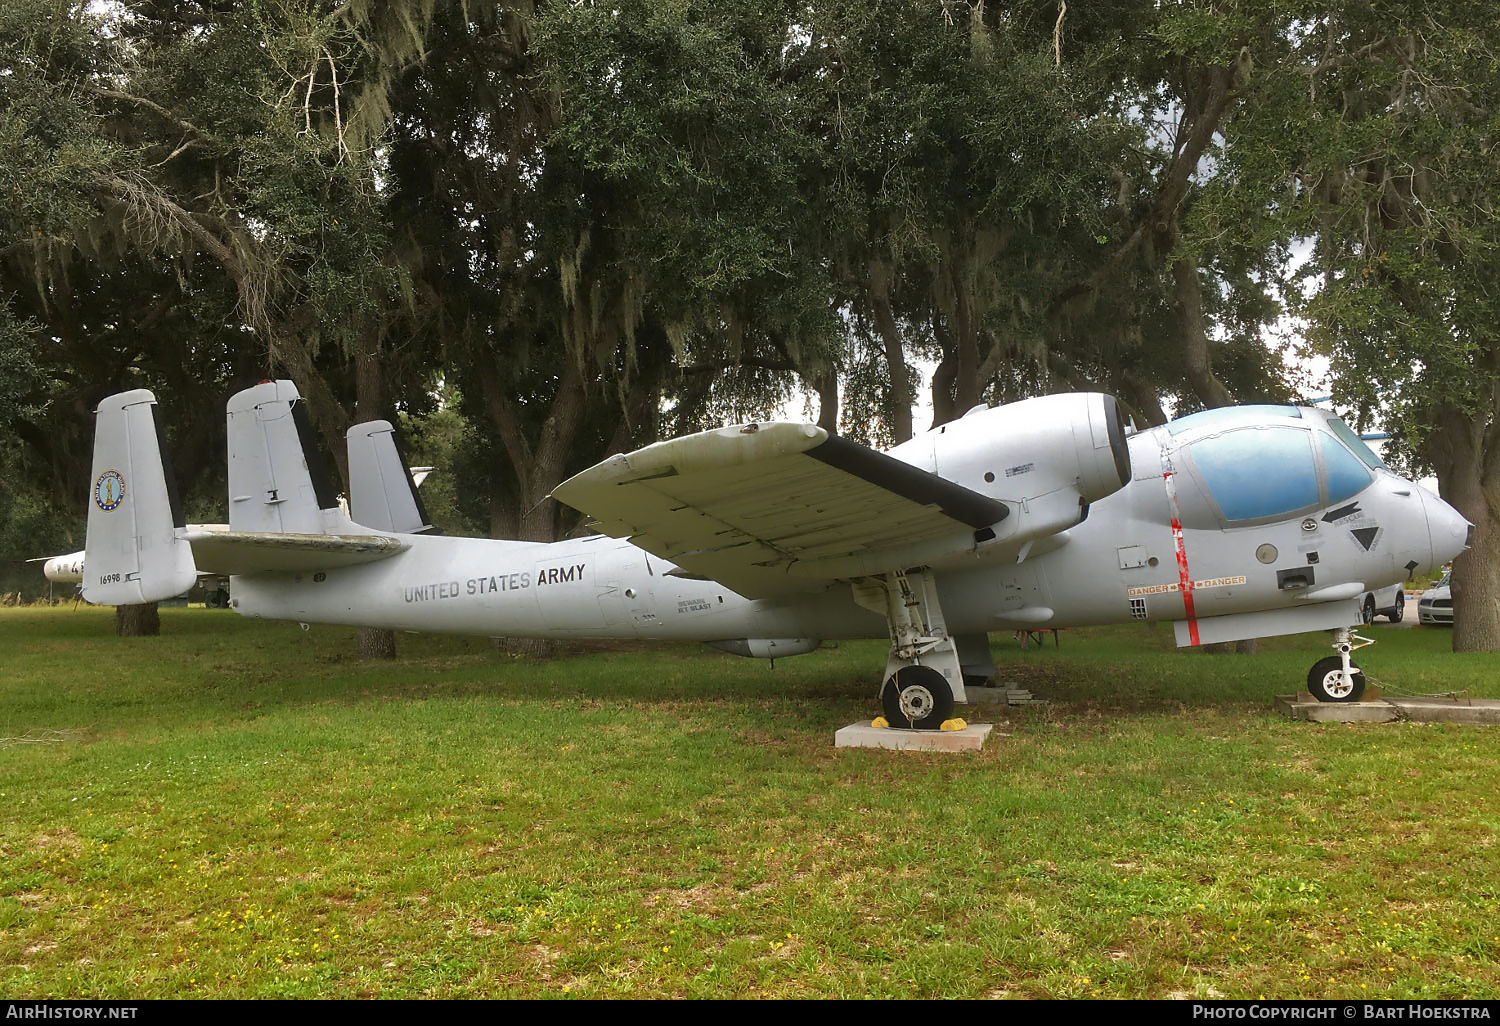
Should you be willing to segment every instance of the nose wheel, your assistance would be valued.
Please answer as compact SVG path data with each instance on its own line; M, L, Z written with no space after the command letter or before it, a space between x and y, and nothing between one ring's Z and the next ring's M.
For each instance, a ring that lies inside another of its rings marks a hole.
M1351 663L1347 677L1343 667L1343 659L1339 656L1330 656L1316 662L1308 673L1308 690L1319 702L1354 702L1359 700L1365 689L1365 675Z
M1357 702L1363 695L1366 683L1365 676L1350 659L1353 650L1373 644L1373 640L1354 635L1347 627L1335 631L1334 649L1339 654L1321 659L1313 665L1308 674L1308 690L1319 702Z

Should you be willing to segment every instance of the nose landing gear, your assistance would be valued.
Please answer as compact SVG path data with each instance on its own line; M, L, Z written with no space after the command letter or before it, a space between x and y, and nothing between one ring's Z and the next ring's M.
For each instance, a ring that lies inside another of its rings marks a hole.
M1341 628L1334 631L1333 649L1339 654L1321 659L1313 665L1308 674L1308 690L1319 702L1354 702L1359 700L1365 689L1365 676L1351 660L1352 651L1373 644L1373 640L1355 634L1348 628Z

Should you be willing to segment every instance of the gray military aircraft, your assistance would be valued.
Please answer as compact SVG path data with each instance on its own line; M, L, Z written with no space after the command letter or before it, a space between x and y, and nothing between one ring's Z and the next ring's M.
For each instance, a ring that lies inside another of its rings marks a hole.
M743 655L772 658L812 651L822 639L890 637L880 699L892 725L935 729L972 682L993 672L986 632L1171 620L1180 646L1327 630L1337 653L1314 664L1307 685L1320 701L1354 701L1365 679L1351 660L1362 594L1440 565L1468 547L1473 529L1450 505L1388 469L1345 424L1324 410L1289 406L1222 407L1134 433L1111 395L1088 393L1049 395L967 414L882 454L803 423L746 424L705 431L610 458L557 486L553 497L591 516L601 534L547 544L431 535L405 473L373 489L366 505L384 508L361 527L339 511L322 469L303 404L292 382L275 380L238 393L228 403L229 531L187 529L162 459L154 396L143 390L112 396L98 407L84 594L91 603L144 602L180 593L200 571L232 575L232 607L247 617L497 636L700 640Z

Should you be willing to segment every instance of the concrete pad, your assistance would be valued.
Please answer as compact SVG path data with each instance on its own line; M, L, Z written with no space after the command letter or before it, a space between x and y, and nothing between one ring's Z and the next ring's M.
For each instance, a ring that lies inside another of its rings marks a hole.
M1034 698L1030 690L998 687L965 687L966 700L964 704L1013 706L1024 705L1046 705L1047 700Z
M1385 722L1401 720L1415 722L1446 722L1466 724L1500 725L1500 700L1488 699L1407 697L1382 697L1351 703L1320 703L1307 694L1278 696L1275 701L1276 710L1291 718L1315 722Z
M980 751L994 724L971 724L961 731L917 730L873 727L870 721L860 721L836 730L835 748L876 748L902 750L948 752Z

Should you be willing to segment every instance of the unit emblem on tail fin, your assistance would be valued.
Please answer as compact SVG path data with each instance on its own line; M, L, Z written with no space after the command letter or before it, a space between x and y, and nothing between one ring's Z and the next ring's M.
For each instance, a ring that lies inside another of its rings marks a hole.
M106 512L111 512L118 508L123 501L126 491L124 478L117 470L111 469L101 474L95 485L95 501L99 508Z

